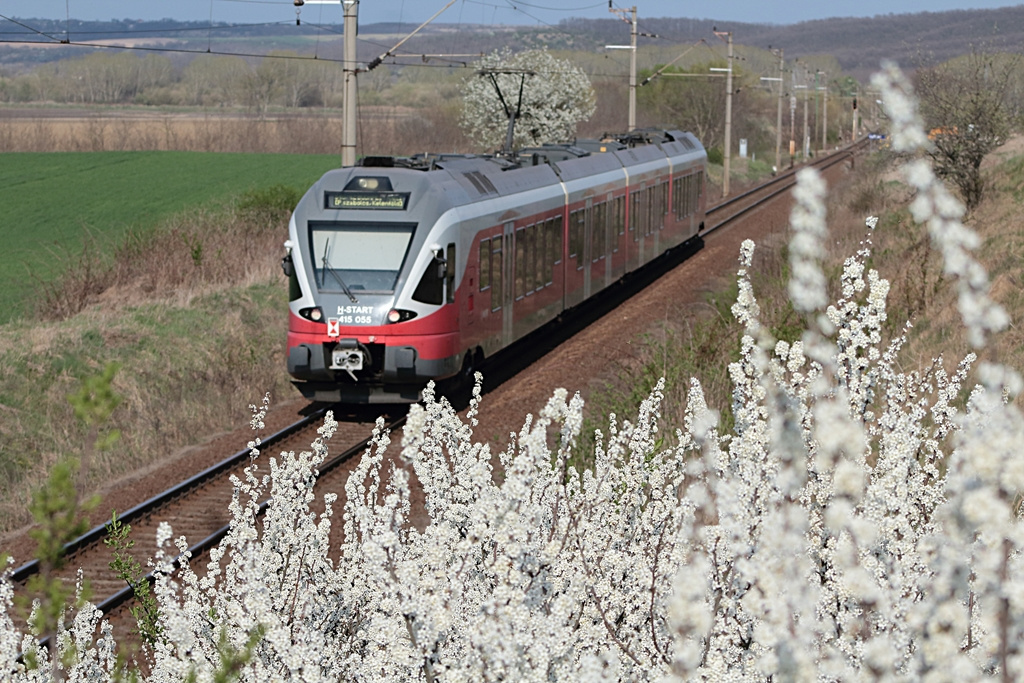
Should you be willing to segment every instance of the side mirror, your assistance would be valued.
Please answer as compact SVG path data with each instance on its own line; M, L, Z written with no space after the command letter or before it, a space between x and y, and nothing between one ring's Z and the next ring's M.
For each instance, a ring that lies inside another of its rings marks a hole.
M283 272L285 276L290 278L294 273L294 267L292 257L290 253L288 253L282 258L281 263L281 267Z
M437 270L436 271L438 279L443 279L447 272L447 261L443 255L443 251L439 248L434 250L433 256L433 260Z

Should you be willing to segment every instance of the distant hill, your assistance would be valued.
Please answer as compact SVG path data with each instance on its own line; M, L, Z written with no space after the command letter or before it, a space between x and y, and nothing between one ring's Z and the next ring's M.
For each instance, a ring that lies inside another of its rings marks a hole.
M703 38L713 42L712 28L732 31L736 44L757 47L783 47L787 59L815 55L832 55L844 70L862 81L877 69L882 59L894 59L905 68L948 59L978 47L1016 52L1024 42L1024 5L1007 8L883 15L867 18L839 18L780 25L726 22L712 19L638 17L641 31L658 34L658 38L640 38L640 45L691 44ZM64 47L59 42L117 44L155 44L202 53L208 50L251 54L276 49L290 49L340 59L342 26L286 23L237 25L169 21L135 22L124 20L96 22L19 19L20 23L0 22L0 64L12 71L82 53L87 47ZM445 54L475 54L506 46L514 50L545 46L555 49L597 51L607 44L628 41L628 29L621 20L610 18L591 19L577 18L544 27L464 25L434 23L402 47L404 53ZM382 53L413 27L407 24L388 23L360 25L360 59L368 60ZM46 49L15 42L24 40L47 42Z

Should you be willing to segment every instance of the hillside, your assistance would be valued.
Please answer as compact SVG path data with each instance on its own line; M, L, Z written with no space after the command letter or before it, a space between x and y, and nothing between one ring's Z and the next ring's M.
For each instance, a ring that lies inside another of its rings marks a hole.
M1015 50L1024 40L1024 5L1006 8L880 15L868 18L838 18L781 25L724 22L713 18L663 17L639 17L640 31L657 34L658 38L640 38L640 46L662 47L713 38L712 27L733 31L737 44L758 47L783 47L788 58L831 54L845 71L863 81L883 59L894 59L907 67L947 59L981 46L991 49ZM153 22L112 21L108 22L57 21L27 18L17 20L25 26L6 23L0 45L0 61L8 72L17 72L38 64L82 54L89 43L108 45L160 44L163 48L248 54L287 49L331 59L341 58L341 26L285 23L244 26L165 21ZM544 46L561 50L600 51L604 45L628 39L628 30L620 20L612 18L569 18L556 26L522 27L434 23L403 46L403 54L476 54L506 45L515 50ZM360 59L370 61L412 28L391 23L360 26ZM13 42L19 40L40 41L44 47ZM59 46L59 41L68 39L78 47ZM189 60L188 55L177 55L181 62Z

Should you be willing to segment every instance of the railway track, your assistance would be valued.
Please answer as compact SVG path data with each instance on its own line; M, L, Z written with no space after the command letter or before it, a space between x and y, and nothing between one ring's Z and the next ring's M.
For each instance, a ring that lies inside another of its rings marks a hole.
M190 541L193 562L201 561L210 548L215 547L228 531L228 506L232 493L231 475L241 477L244 469L250 462L250 449L243 449L227 457L219 463L133 508L119 513L120 522L132 525L132 537L138 541L152 541L160 521L168 521L173 525L176 536L185 535ZM103 542L107 535L105 525L100 525L65 546L66 569L57 576L73 585L79 566L89 579L97 607L115 624L131 619L126 608L133 598L133 591L109 569L110 552ZM340 421L338 431L328 446L328 460L321 469L317 484L318 498L327 490L342 491L348 470L344 465L355 461L365 448L373 428L373 420ZM706 209L706 228L700 238L726 227L786 192L796 183L795 175L799 168L788 169L762 184ZM262 440L260 450L267 458L282 451L308 449L328 408L324 407L303 419ZM689 254L680 253L643 274L620 295L626 297L673 267ZM835 165L849 162L867 141L813 160L810 165L823 171ZM16 592L22 591L29 578L40 571L39 562L29 562L16 569L12 576ZM507 372L515 374L518 364L503 364L502 372L495 373L496 367L484 368L490 379ZM590 316L582 315L582 320L555 335L555 343L569 335ZM396 431L405 420L403 415L386 416L389 430ZM139 556L148 556L153 553L139 542ZM614 305L618 295L605 300L605 305ZM118 632L125 633L131 629L118 626Z
M865 138L849 146L824 156L820 156L801 166L787 169L765 182L745 192L727 199L716 205L707 208L705 215L706 228L701 236L705 236L714 231L725 227L762 206L776 197L786 192L796 184L796 173L804 167L813 167L823 172L836 165L852 160L856 154L866 148L869 141Z
M210 549L216 546L229 530L228 506L233 492L232 476L244 479L244 470L251 462L251 450L246 448L224 458L216 464L131 509L118 513L118 520L131 526L139 560L152 555L155 548L147 549L146 544L154 542L157 526L164 521L171 522L176 536L189 538L192 563L201 562ZM88 579L94 603L115 625L121 634L133 630L134 622L122 627L121 622L132 619L126 608L134 597L132 588L110 569L111 551L106 546L107 530L105 522L64 546L65 567L51 574L72 586L80 567ZM328 490L342 490L349 468L345 465L356 462L368 443L374 426L374 420L358 419L339 422L337 432L327 444L328 458L319 469L317 496ZM260 438L261 459L272 457L283 451L308 450L329 407L322 407L304 418L269 436ZM30 578L41 570L39 561L32 561L17 568L12 575L16 594L23 593ZM405 420L404 413L385 415L387 429L398 429ZM260 509L265 509L269 501L263 500Z

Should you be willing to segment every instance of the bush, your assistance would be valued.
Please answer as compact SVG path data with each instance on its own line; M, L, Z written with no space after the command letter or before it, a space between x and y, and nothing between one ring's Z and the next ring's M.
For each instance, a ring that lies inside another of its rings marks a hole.
M707 149L707 153L708 163L711 164L720 165L724 164L724 158L723 151L718 146Z
M410 412L398 457L384 465L391 438L380 429L347 483L339 562L326 559L336 495L326 494L323 515L311 513L313 477L336 425L329 415L310 452L254 460L231 505L232 529L201 577L188 568L175 573L169 560L188 546L165 523L159 530L155 590L161 614L161 636L150 652L152 680L213 680L231 673L243 680L885 680L1012 680L1024 671L1024 617L1020 512L1022 415L1006 398L1022 390L1021 378L1009 368L983 364L966 405L956 402L976 357L968 355L950 375L939 361L920 371L904 372L897 358L903 339L884 340L888 283L867 267L871 241L845 263L839 300L829 305L819 261L825 241L824 184L812 169L799 173L790 247L792 305L812 322L797 342L776 342L761 323L748 272L755 246L744 243L734 315L745 327L740 359L732 365L734 429L723 435L697 381L690 381L686 414L673 449L659 449L662 382L642 404L635 422L612 420L596 444L592 471L569 466L582 426L582 401L560 390L499 457L504 476L493 477L490 448L473 443L480 381L465 420L430 390ZM1004 322L987 295L987 278L969 252L970 234L959 221L960 208L926 166L910 164L907 177L925 200L914 208L919 222L943 226L933 234L951 274L961 276L964 323L979 346ZM86 606L60 644L75 659L70 678L111 671L110 638L91 645L99 615ZM895 143L908 151L925 138L908 127L907 85L893 72L874 82L888 104ZM0 623L0 667L30 681L17 662L17 637L9 621ZM412 477L422 486L430 522L422 532L408 524ZM28 639L26 661L48 662ZM262 520L255 511L269 493L273 501Z

